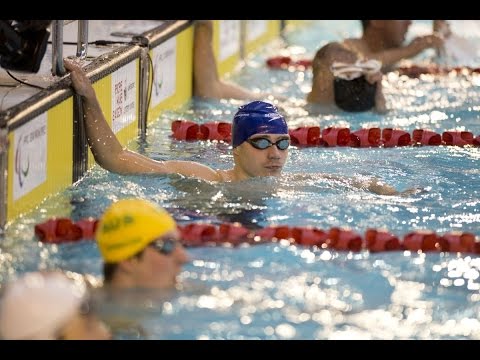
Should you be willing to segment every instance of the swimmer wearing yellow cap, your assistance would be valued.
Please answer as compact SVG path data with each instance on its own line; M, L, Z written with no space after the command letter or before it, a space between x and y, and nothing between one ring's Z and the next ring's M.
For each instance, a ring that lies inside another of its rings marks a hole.
M104 280L106 285L117 288L146 288L163 289L175 287L177 277L182 267L189 259L185 250L179 241L179 234L176 223L167 211L145 200L139 199L125 199L113 203L103 214L98 224L95 236L99 249L104 261Z

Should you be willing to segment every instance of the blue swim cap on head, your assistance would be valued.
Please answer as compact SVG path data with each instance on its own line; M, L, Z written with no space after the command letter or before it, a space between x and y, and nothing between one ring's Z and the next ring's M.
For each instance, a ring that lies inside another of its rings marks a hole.
M288 127L284 118L281 114L278 113L278 109L272 104L261 101L253 101L239 108L233 119L232 132L232 144L234 148L238 146L255 134L288 134Z

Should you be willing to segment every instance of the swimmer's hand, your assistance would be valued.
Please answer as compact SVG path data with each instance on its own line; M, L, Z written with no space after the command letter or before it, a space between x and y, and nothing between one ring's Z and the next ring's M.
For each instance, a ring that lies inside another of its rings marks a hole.
M398 193L398 195L403 196L407 196L421 194L427 193L430 190L427 188L420 188L414 187L416 188L411 188Z
M378 179L374 179L369 181L366 185L366 190L368 190L376 194L381 195L398 195L399 193L395 188L391 186L378 181Z
M427 189L419 188L410 188L406 190L402 191L398 191L393 187L389 185L382 182L375 178L376 179L365 181L355 181L354 185L358 186L374 193L379 195L396 196L408 196L422 193L427 192Z
M70 71L71 80L72 82L72 86L77 94L83 97L87 98L91 97L95 97L95 92L90 81L80 66L76 63L69 59L64 59L64 65L67 70Z
M391 186L378 181L378 179L373 179L375 180L371 180L366 189L374 193L379 195L400 196L407 196L414 195L427 192L427 189L419 188L411 188L403 191L399 191L395 189L395 188Z

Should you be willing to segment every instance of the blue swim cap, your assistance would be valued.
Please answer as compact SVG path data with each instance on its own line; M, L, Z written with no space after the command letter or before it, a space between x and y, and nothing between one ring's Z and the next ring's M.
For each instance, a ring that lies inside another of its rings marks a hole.
M256 134L288 134L288 127L284 118L281 114L278 113L278 109L272 104L261 101L253 101L239 108L233 119L232 132L232 142L233 148L237 147L253 135Z

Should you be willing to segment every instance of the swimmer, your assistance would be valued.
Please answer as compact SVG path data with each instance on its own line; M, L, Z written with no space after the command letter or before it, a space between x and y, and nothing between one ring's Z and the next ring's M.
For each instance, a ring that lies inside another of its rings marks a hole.
M437 33L433 33L430 35L420 36L415 38L407 45L403 45L407 31L412 24L411 20L361 20L363 31L361 38L352 38L344 40L343 44L349 49L367 59L376 59L382 63L382 72L392 71L396 63L401 60L411 58L417 55L427 49L432 48L437 50L442 48L444 41L442 36Z
M382 113L387 111L386 101L383 93L382 82L381 63L374 60L366 61L340 43L332 42L324 46L317 51L312 64L312 71L313 75L311 92L307 96L307 102L324 106L330 106L334 105L346 111L354 112L372 110Z
M101 109L92 84L81 68L67 58L64 62L66 68L71 74L72 85L77 94L81 96L84 112L84 121L88 143L97 163L107 170L121 174L179 174L189 177L194 177L213 182L232 182L246 180L253 177L272 176L280 176L287 160L290 143L290 138L286 121L274 105L261 101L254 101L240 107L234 116L232 130L232 142L234 163L233 168L226 170L216 170L197 162L172 160L168 161L158 161L122 147L106 120ZM373 192L384 195L394 195L399 194L395 189L388 185L375 181L371 181L364 187Z
M177 283L177 277L184 264L189 261L188 254L179 241L180 237L176 222L167 211L148 201L141 199L124 199L113 203L103 214L96 229L95 238L104 262L103 266L104 286L114 288L173 289Z

